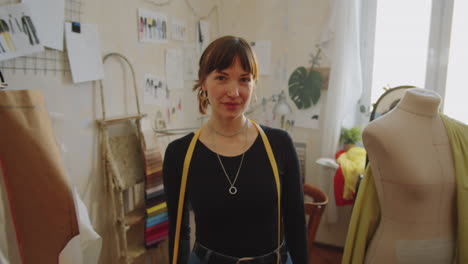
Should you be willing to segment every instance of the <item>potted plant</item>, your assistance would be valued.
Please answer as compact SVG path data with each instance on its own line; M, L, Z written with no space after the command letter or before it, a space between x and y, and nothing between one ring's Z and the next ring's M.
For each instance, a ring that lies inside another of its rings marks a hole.
M347 152L351 147L354 147L357 142L361 141L362 137L362 130L356 127L346 129L348 128L342 128L340 139L343 143L344 144L344 148Z

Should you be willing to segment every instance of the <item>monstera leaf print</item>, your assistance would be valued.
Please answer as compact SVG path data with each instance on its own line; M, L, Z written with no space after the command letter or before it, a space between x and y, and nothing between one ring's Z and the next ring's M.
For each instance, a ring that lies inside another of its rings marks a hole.
M289 94L291 99L296 105L298 109L307 109L316 104L320 97L320 91L322 84L322 79L321 74L313 69L309 70L304 67L298 67L291 75L289 79L288 85L289 89Z

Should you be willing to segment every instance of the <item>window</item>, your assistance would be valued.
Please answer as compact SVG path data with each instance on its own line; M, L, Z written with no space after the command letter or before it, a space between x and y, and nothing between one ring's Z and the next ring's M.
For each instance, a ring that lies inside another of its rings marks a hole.
M383 87L393 87L403 85L411 85L436 91L443 97L443 112L453 118L468 124L468 108L467 104L468 92L466 73L468 66L468 36L464 31L468 25L468 17L465 12L468 8L468 0L448 0L440 1L414 0L410 1L400 0L378 0L375 5L375 0L361 0L365 3L363 11L369 14L364 21L376 26L369 30L363 26L365 42L374 49L364 49L363 63L368 65L370 76L365 78L363 99L363 103L375 103L379 96L384 92Z
M468 17L466 14L466 10L468 10L468 2L465 0L455 0L453 12L451 37L450 44L447 77L445 92L444 113L451 117L468 124L468 80L467 76L468 62L468 36L466 33L466 29L468 26Z
M413 0L409 1L405 0L378 0L376 10L376 22L373 61L371 92L371 103L375 103L378 98L384 92L383 87L393 87L403 85L412 85L423 88L425 87L425 80L430 28L431 18L431 1L423 0Z

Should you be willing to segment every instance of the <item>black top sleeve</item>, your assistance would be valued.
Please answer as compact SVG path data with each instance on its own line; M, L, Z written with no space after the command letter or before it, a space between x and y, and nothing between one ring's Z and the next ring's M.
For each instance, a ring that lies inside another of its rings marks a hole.
M167 147L164 158L163 167L163 181L167 202L169 226L169 257L170 263L172 263L176 228L176 223L179 197L182 171L181 171L183 159L176 157L183 154L186 151L176 149L182 144L176 144L173 142ZM190 233L189 212L187 204L187 199L185 199L183 213L180 235L179 250L178 259L177 263L184 264L188 263L188 260L190 252Z

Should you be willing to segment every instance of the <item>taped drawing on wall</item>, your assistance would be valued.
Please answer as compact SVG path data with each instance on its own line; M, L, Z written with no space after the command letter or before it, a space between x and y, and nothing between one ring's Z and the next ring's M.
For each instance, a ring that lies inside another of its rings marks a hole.
M183 73L183 64L182 51L179 49L167 49L166 56L166 78L169 89L183 89L184 82Z
M270 75L271 56L272 50L272 42L267 40L260 40L252 43L253 47L258 59L260 75Z
M175 40L185 41L187 37L187 25L185 21L177 19L172 19L172 39Z
M210 23L207 21L200 20L198 24L198 30L197 34L198 34L197 38L200 46L200 54L202 53L209 44L210 42Z
M39 35L39 38L44 46L46 47L63 51L64 28L65 16L65 0L43 0L39 1L35 0L22 0L22 2L28 5L31 11L33 20L37 26L37 30Z
M196 80L198 76L198 65L199 55L197 47L195 43L186 43L183 47L183 67L184 71L183 74L184 80Z
M144 89L144 104L155 105L160 106L158 107L163 107L167 106L169 97L169 90L167 86L166 82L162 77L148 73L146 73L144 77L144 81L143 85Z
M183 101L181 96L173 96L175 97L171 99L166 108L166 116L167 118L168 128L173 128L175 125L180 124L184 124L185 122L185 118L186 116L182 110L183 108Z
M22 3L20 4L8 5L0 7L0 61L31 54L43 51L44 49L40 41L36 26L32 18L28 5Z
M65 25L66 46L71 69L73 82L78 83L87 81L100 80L104 78L104 69L102 60L98 29L97 25L93 24L83 24L76 22L72 23L68 22ZM79 28L79 33L77 29L77 28Z
M167 23L168 19L167 14L151 11L145 9L139 8L138 11L138 22L139 42L147 42L166 43L168 42Z

